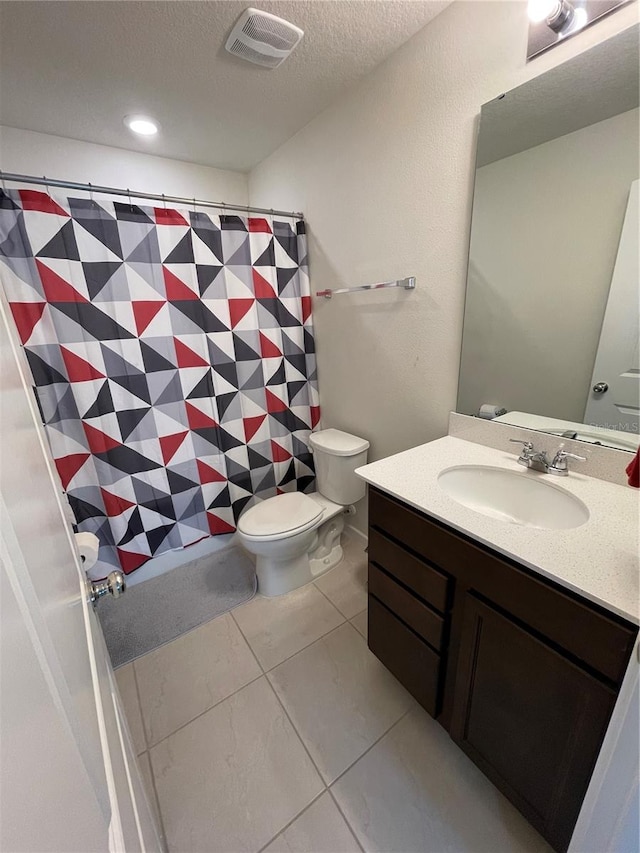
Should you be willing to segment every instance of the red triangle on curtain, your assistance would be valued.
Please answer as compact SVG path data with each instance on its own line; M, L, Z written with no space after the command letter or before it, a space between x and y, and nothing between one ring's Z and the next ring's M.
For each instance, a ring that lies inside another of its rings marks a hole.
M177 225L188 226L189 224L186 220L177 210L168 208L154 208L154 211L157 225Z
M47 302L40 303L34 302L23 303L13 302L9 304L22 343L26 344L32 333L34 328L41 318Z
M136 505L132 502L122 497L113 494L101 488L100 489L106 512L109 517L120 515L127 509Z
M266 417L266 415L244 418L243 423L245 436L245 440L249 442L260 428Z
M199 300L199 295L192 290L183 282L163 265L163 272L166 294L168 301L176 301Z
M261 332L260 331L259 336L261 351L261 355L263 358L278 357L282 357L282 353L280 349Z
M91 452L95 454L103 453L107 451L121 446L121 442L116 440L97 429L84 422L82 424Z
M302 321L304 324L311 314L311 296L301 296L302 312Z
M180 433L161 437L159 439L164 463L166 466L175 454L183 442L189 431L185 431Z
M317 425L320 419L320 406L310 406L311 417L311 421L312 429Z
M178 339L174 337L174 342L178 367L182 368L193 367L210 367L209 363L198 354L188 347Z
M273 289L272 285L254 269L252 271L253 276L254 290L256 298L271 299L276 299L277 296Z
M230 298L228 302L230 317L232 328L234 328L249 311L256 301L252 298Z
M36 264L46 298L48 302L78 302L85 303L89 301L81 294L73 288L73 286L59 276L52 270L46 266L38 259L36 259Z
M271 234L272 230L267 220L263 218L256 218L248 217L248 224L249 232L256 232L267 233Z
M142 334L166 302L162 301L133 301L132 305L138 336Z
M274 462L283 462L287 461L292 458L292 454L284 448L272 440L271 445L272 457Z
M49 195L43 192L32 190L26 190L20 189L19 194L21 199L23 210L32 210L46 213L50 213L69 218L70 214L56 203Z
M267 411L270 413L276 413L286 411L289 409L288 405L269 390L270 389L265 389L266 400L267 404Z
M214 428L218 426L214 419L205 414L194 406L187 402L185 404L189 426L193 430L210 428Z
M198 459L197 462L197 466L201 484L219 482L226 482L227 478L211 467L207 465Z
M97 379L106 378L104 374L99 371L88 362L79 356L61 346L60 349L65 365L70 382L79 382Z
M219 517L210 512L207 512L207 518L211 535L215 535L234 532L236 528L229 524Z
M150 556L132 552L125 551L117 547L117 552L119 561L125 574L128 574L134 571L150 559Z
M72 479L84 464L91 454L87 453L77 453L55 459L55 464L64 490L66 490Z

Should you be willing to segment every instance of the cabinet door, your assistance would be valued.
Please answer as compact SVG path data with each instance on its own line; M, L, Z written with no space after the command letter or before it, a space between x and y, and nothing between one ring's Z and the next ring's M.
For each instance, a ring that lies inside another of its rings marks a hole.
M451 736L458 744L557 850L563 851L567 848L615 700L615 692L564 656L561 651L478 598L472 593L467 593L464 604L463 623L456 681Z

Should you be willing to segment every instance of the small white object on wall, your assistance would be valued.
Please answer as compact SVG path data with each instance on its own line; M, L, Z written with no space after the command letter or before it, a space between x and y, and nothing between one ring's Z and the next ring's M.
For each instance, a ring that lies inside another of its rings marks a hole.
M493 419L499 416L506 414L507 410L503 407L487 404L482 404L478 412L478 417L485 419Z
M86 571L94 566L98 558L99 540L93 533L87 532L74 533L74 536L80 557L85 571Z

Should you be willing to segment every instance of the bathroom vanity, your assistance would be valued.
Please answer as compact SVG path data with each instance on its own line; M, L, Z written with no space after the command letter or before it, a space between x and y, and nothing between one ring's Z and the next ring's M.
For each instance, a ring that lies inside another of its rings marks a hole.
M583 500L590 513L587 522L571 529L546 530L507 523L462 506L447 496L437 481L448 460L502 468L524 478L541 476L518 468L514 455L449 437L364 467L357 472L369 482L369 647L427 711L443 725L451 737L559 852L567 849L637 637L637 562L634 556L634 518L637 496L617 486L576 474L563 479L562 490ZM614 525L611 489L618 500Z

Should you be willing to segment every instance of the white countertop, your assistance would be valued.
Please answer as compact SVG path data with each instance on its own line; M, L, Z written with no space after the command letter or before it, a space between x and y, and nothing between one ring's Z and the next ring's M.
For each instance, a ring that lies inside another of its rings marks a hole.
M516 464L517 455L448 436L359 468L355 472L368 483L532 569L637 624L640 620L639 494L637 490L589 477L572 470L566 478L537 473ZM460 505L447 495L437 483L438 473L449 467L469 464L488 465L507 469L525 476L539 477L579 497L589 509L590 518L584 525L571 529L547 530L496 520Z

